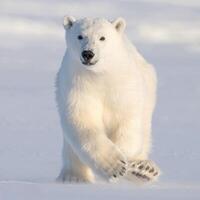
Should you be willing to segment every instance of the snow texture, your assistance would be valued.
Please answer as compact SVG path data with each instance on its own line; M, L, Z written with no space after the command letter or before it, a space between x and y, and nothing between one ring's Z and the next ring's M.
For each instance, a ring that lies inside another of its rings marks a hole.
M198 0L123 0L99 1L85 0L83 5L81 0L74 1L70 0L46 0L42 1L8 0L1 0L0 5L0 132L0 199L5 200L22 199L49 199L135 199L200 199L200 148L199 144L200 138L199 134L200 130L199 120L200 106L200 70L199 66L200 60L200 4ZM151 156L162 169L163 174L157 184L141 188L127 183L116 184L74 185L70 184L65 185L54 182L61 166L61 157L62 135L55 103L54 82L65 49L64 32L62 25L62 19L65 14L73 15L77 17L87 16L92 17L105 17L111 19L121 16L127 20L127 34L149 62L155 65L158 75L159 84L158 89L158 100L153 122L153 148Z

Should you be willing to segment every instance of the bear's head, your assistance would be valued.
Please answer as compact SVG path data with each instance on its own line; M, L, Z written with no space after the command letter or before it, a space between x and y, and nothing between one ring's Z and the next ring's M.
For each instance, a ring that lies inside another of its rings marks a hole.
M113 59L117 60L117 57L119 57L120 46L122 39L121 39L126 25L125 20L121 18L119 18L111 22L105 19L99 19L101 18L93 19L86 18L77 20L73 17L69 16L64 16L64 27L66 31L66 39L68 51L75 61L80 63L79 64L87 69L94 69L104 65L108 66L109 62L113 62Z

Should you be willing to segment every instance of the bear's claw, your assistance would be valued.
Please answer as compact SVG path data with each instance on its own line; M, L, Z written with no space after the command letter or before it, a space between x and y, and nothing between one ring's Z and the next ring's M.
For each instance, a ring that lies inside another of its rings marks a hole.
M130 163L129 168L127 172L127 177L130 181L131 179L131 177L134 176L133 178L133 180L135 176L136 177L140 180L144 182L155 181L159 177L160 173L161 173L159 168L156 165L156 164L149 160L135 160Z

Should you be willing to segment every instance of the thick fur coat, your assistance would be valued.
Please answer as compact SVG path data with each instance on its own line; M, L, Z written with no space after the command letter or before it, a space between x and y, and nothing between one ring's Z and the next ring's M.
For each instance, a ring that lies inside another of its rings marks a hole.
M119 18L111 23L105 19L84 19L76 20L72 17L66 16L64 19L64 25L66 32L66 37L67 47L62 64L57 76L56 89L57 103L63 131L64 135L63 156L63 167L58 179L64 181L68 181L95 182L95 175L99 175L107 180L117 180L121 177L134 181L136 180L143 181L155 180L159 174L159 169L152 161L148 160L151 147L151 123L156 97L156 76L153 66L149 65L127 38L124 32L126 24L123 18ZM86 55L82 53L85 51Z

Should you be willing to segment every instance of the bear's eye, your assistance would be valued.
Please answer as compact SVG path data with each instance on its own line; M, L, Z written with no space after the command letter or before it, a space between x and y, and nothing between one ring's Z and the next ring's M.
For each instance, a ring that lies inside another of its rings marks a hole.
M100 36L100 41L104 41L105 39L105 37L103 35L101 38Z
M82 35L78 35L77 39L78 38L80 40L84 39L83 38L83 36Z

